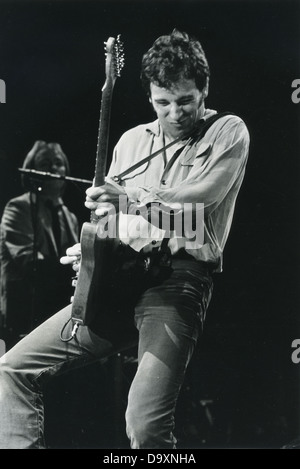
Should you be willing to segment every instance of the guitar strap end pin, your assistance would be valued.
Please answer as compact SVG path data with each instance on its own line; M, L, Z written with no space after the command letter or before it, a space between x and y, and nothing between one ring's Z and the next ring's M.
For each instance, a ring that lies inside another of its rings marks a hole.
M75 322L75 323L72 330L71 336L73 339L76 335L80 325L78 322Z

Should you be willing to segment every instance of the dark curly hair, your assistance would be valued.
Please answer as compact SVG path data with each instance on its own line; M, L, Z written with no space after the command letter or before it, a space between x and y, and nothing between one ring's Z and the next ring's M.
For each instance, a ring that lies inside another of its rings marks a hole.
M170 35L161 36L156 40L151 48L143 55L141 76L142 84L148 95L150 95L150 83L153 83L160 87L171 89L175 82L183 78L188 79L194 79L198 89L202 91L207 82L210 72L209 66L204 52L200 42L196 39L191 37L186 33L174 29Z

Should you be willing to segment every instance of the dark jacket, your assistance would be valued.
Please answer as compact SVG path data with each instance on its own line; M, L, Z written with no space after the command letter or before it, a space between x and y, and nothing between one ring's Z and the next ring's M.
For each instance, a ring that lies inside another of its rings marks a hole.
M61 218L63 223L64 241L61 252L58 252L52 227L51 212L40 198L38 206L38 211L32 195L28 192L9 201L4 210L0 227L0 266L1 270L0 283L0 309L3 323L15 333L21 334L26 333L49 316L68 303L73 292L71 284L72 270L67 266L62 266L59 261L61 253L78 241L78 222L76 217L62 202L61 209ZM36 218L36 236L34 237L33 222Z

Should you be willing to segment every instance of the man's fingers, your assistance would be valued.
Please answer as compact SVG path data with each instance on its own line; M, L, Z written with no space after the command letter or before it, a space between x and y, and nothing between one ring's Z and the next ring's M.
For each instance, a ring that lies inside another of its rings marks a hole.
M81 247L80 243L76 243L75 245L71 247L66 250L66 256L62 256L60 259L60 263L65 265L67 264L71 264L75 263L79 261L81 257Z
M101 196L105 191L105 190L103 186L98 186L100 187L91 187L86 190L87 199L91 199L94 200Z
M67 256L81 256L81 248L80 243L78 243L73 246L69 248L67 248L66 252Z
M60 263L64 265L71 264L75 262L78 262L78 257L76 256L64 256L60 258Z
M106 215L114 215L116 211L114 206L110 204L111 205L107 206L101 204L95 211L95 213L98 217L102 217Z
M96 209L98 205L98 203L93 201L94 202L85 201L84 205L90 210L96 210Z
M86 207L91 210L94 210L97 216L101 216L105 215L110 212L115 212L115 206L112 204L108 202L100 202L102 203L96 202L87 202L86 200L85 205Z

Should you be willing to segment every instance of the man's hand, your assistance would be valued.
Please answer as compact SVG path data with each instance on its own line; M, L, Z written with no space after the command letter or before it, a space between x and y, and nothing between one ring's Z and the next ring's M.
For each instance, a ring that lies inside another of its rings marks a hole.
M76 243L76 244L66 250L67 255L60 258L60 263L64 265L71 264L72 264L72 269L76 272L78 272L80 268L81 254L81 247L80 243Z
M90 187L86 192L87 197L86 198L85 206L89 209L95 211L96 216L102 216L111 211L109 210L113 210L117 213L122 209L127 207L127 195L123 187L119 186L116 184L105 183L103 186L95 187Z
M81 247L80 243L76 243L76 244L66 250L67 255L60 258L60 263L64 265L72 264L72 269L76 272L76 276L72 281L72 287L76 287L78 277L80 268L81 258ZM71 304L73 301L74 297L73 295L70 299Z

